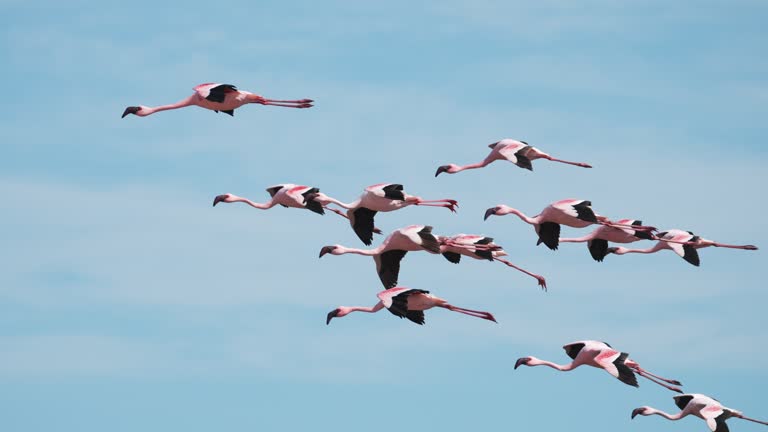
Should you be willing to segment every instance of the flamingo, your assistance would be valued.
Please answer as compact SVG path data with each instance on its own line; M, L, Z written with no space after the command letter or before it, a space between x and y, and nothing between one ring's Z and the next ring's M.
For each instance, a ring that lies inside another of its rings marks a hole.
M552 250L556 250L559 244L560 224L576 228L582 228L594 224L606 225L616 227L630 227L635 230L642 231L654 231L654 227L628 225L610 221L606 217L598 215L591 209L591 201L575 199L567 199L552 203L536 216L528 217L519 210L503 205L499 205L486 210L484 220L492 215L501 216L508 214L515 214L522 220L534 226L539 238L537 245L543 243Z
M220 111L234 117L234 110L248 103L296 108L308 108L313 106L311 99L291 100L282 100L268 99L250 92L239 90L232 84L205 83L194 87L194 94L176 103L157 107L137 106L130 106L125 109L122 115L122 119L129 114L133 114L142 117L161 111L176 109L194 105L218 112Z
M499 246L493 243L493 238L477 235L459 234L451 237L437 236L440 246L441 254L450 262L457 264L459 263L462 255L479 260L499 261L510 267L514 268L524 273L537 279L539 285L545 292L547 288L545 277L530 272L515 265L507 260L499 258L508 254Z
M268 203L257 203L245 198L229 193L216 196L213 202L214 207L220 202L230 203L237 202L243 202L257 209L268 209L273 207L278 204L284 207L305 208L322 215L326 209L335 213L345 218L349 217L337 209L331 208L327 208L312 198L318 193L320 189L312 187L292 184L279 184L266 189L272 198ZM374 227L373 232L377 234L381 234L381 229Z
M588 250L595 261L602 262L608 252L608 242L621 243L630 243L644 239L652 240L654 237L650 232L631 229L631 226L642 226L642 220L622 219L615 222L626 227L601 226L585 236L576 238L560 238L558 242L563 243L571 242L575 243L580 242L587 242Z
M325 254L341 255L350 253L369 256L373 256L379 277L385 289L395 287L397 283L401 261L408 251L417 251L424 250L434 254L440 254L440 247L437 238L433 235L431 226L417 225L413 225L398 229L384 239L381 245L373 249L368 250L349 248L340 245L322 246L319 255L321 259Z
M638 415L647 416L654 415L658 415L674 421L681 419L689 415L694 415L706 421L708 426L712 432L728 432L729 429L725 421L733 417L765 425L768 425L768 422L758 420L744 416L742 412L723 406L720 402L713 398L702 394L681 394L673 397L675 404L682 410L676 414L670 414L660 410L647 406L637 408L632 411L631 418L633 419Z
M546 159L551 161L574 165L586 168L593 168L589 164L578 162L573 162L554 158L548 154L543 152L523 141L511 139L503 139L487 146L492 149L488 156L481 162L462 166L451 164L440 166L435 173L435 177L444 172L449 174L453 174L465 170L481 168L497 160L506 160L513 163L519 167L533 171L533 169L531 161L537 159Z
M397 210L412 205L443 207L455 212L458 205L457 201L451 199L425 200L417 196L410 195L404 192L402 184L382 183L367 187L358 199L350 203L345 203L321 193L312 194L312 199L324 205L334 204L348 210L347 215L353 229L362 242L366 245L371 245L374 222L374 217L377 212L387 212Z
M611 254L622 255L629 253L639 253L646 254L658 252L658 251L668 249L672 250L686 261L695 266L700 266L700 260L697 249L713 246L737 249L752 250L759 250L755 245L734 245L719 243L699 237L691 232L677 229L673 229L668 231L660 232L657 236L659 241L652 247L647 249L630 249L622 247L612 247L607 249L607 253Z
M522 365L531 366L547 366L562 371L570 371L582 365L586 365L602 369L626 384L638 387L637 379L635 373L670 390L681 393L681 389L666 384L682 385L679 381L663 378L653 374L640 367L635 361L628 359L628 353L616 351L607 343L598 341L589 340L570 343L562 347L573 360L570 364L561 365L529 356L518 359L515 364L515 369Z
M406 318L415 323L421 325L425 324L424 310L430 309L434 307L441 307L456 312L492 321L497 322L492 313L456 307L450 304L445 300L430 294L428 291L403 287L394 287L378 293L377 296L380 300L377 304L371 307L350 307L340 306L327 314L326 325L334 318L340 318L352 312L361 312L374 313L386 307L392 314L401 318Z
M319 214L324 214L324 209L323 205L312 199L311 195L320 191L318 188L307 186L291 184L279 184L270 187L265 190L271 195L270 201L263 203L257 203L245 198L229 193L216 196L213 202L214 207L220 202L228 203L239 202L243 202L257 209L269 209L279 204L284 207L301 208L305 208Z

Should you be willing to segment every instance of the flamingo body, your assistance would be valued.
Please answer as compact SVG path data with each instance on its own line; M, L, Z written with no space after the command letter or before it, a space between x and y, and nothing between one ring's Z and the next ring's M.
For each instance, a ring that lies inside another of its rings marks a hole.
M205 83L194 87L194 94L176 103L154 107L142 106L128 106L122 115L123 118L130 114L143 117L162 111L177 109L189 106L196 106L234 116L234 110L246 104L252 103L297 108L307 108L312 107L312 99L290 100L282 100L268 99L247 91L239 90L233 84L211 83Z
M371 245L375 228L374 216L379 212L389 212L413 205L445 207L454 212L458 202L448 199L438 200L424 200L417 196L407 194L401 184L389 183L382 183L366 187L358 199L350 203L345 203L321 193L316 195L312 198L324 205L334 204L347 210L347 216L354 231L364 244Z
M442 173L454 174L465 170L481 168L497 160L506 160L524 169L533 171L532 161L538 159L547 159L553 161L579 166L587 168L592 168L588 164L577 162L573 162L557 159L547 154L523 141L512 139L503 139L489 145L491 151L482 162L463 166L451 164L440 166L435 173L435 177Z
M401 287L394 287L376 294L380 301L372 307L352 307L340 306L327 314L326 325L334 318L340 318L352 312L361 312L374 313L386 307L392 314L401 318L405 318L422 326L425 322L424 311L436 307L446 308L453 311L496 322L492 314L487 312L461 308L448 304L446 300L437 297L424 290Z
M339 255L350 253L374 257L377 273L384 287L388 289L397 285L401 261L407 252L423 250L435 254L440 254L440 246L437 238L433 235L431 226L417 225L413 225L393 231L377 248L367 250L348 248L340 245L324 246L320 252L320 258L326 254Z
M319 214L324 214L324 209L322 205L312 199L313 194L320 192L318 188L307 186L291 184L278 184L265 189L271 195L271 200L266 203L256 203L248 199L231 194L225 194L216 196L212 205L215 206L220 202L230 203L235 202L244 202L255 208L262 209L267 209L277 205L293 208L304 208Z
M670 414L660 410L647 406L634 409L631 416L633 419L638 415L647 416L654 415L658 415L674 421L679 420L689 415L693 415L704 420L709 428L712 432L729 432L728 426L725 422L730 418L737 418L765 425L768 425L766 422L747 417L742 412L724 406L718 400L702 394L690 393L692 394L683 394L673 397L675 404L682 410L676 414Z
M622 219L615 222L624 225L619 227L605 225L601 225L589 234L585 236L577 238L560 238L559 242L587 242L588 250L595 261L602 262L608 253L609 242L625 244L635 242L642 239L653 239L652 235L645 231L634 230L631 226L642 226L642 220Z

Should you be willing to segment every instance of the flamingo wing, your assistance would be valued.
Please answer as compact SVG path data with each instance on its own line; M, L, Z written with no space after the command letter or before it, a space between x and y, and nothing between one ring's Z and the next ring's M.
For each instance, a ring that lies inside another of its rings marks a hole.
M673 397L675 405L682 410L686 408L686 407L694 397L693 395L689 394L684 394L676 396Z
M716 432L727 432L730 430L724 421L732 415L728 410L724 410L722 406L710 404L706 406L699 411L701 415L705 420L711 431Z
M430 252L435 253L440 253L440 249L439 242L436 237L432 233L433 226L425 226L417 233L421 240L421 247Z
M193 88L201 98L208 100L212 102L223 103L228 93L236 92L237 90L236 86L230 84L208 83L204 83ZM229 115L234 115L228 112L227 112Z
M625 363L626 360L629 354L611 349L606 349L601 351L594 359L597 364L613 376L626 384L636 387L638 387L637 379L634 373Z
M589 251L594 260L598 262L602 262L607 254L609 245L607 240L595 238L596 239L588 240L587 244Z
M533 169L531 161L527 156L527 152L532 147L521 142L506 145L498 151L506 159L520 167L532 171Z
M389 288L395 287L397 284L400 267L400 262L407 253L407 251L395 249L374 256L377 268L377 272L384 287Z
M448 261L452 263L457 264L460 262L461 256L459 253L451 251L445 251L447 252L442 252L442 254Z
M311 188L301 194L303 196L304 200L305 207L311 211L323 215L325 214L323 205L313 199L307 197L311 194L316 194L321 191L317 188Z
M359 207L353 211L352 224L353 229L356 234L365 245L372 245L373 235L375 227L374 218L377 212L364 207Z
M567 355L574 360L575 360L578 355L585 345L585 343L577 342L566 345L562 347L566 352Z
M428 294L429 291L414 289L409 289L401 288L402 291L388 290L378 294L382 302L392 314L402 318L406 318L418 324L423 325L425 322L423 310L408 310L408 299L411 295L418 294ZM386 306L388 302L390 306Z
M666 243L672 250L686 261L695 266L700 266L700 259L697 251L693 245L674 243ZM659 234L659 237L668 240L673 240L679 242L696 242L701 238L689 232L676 233L674 232L664 232Z

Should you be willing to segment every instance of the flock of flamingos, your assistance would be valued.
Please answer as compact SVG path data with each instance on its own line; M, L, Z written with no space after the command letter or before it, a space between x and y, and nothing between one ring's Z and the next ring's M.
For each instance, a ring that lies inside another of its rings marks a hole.
M431 226L413 225L392 231L377 248L361 249L336 245L322 246L319 256L353 254L373 256L377 273L385 289L377 294L379 301L372 307L352 307L340 306L328 313L326 323L354 312L374 313L386 307L393 315L424 325L424 311L436 307L496 322L492 313L458 307L423 290L397 286L400 263L408 252L424 251L434 254L440 254L452 263L459 263L462 256L480 260L498 261L536 279L539 286L546 291L546 278L522 268L503 258L507 253L487 236L461 234L446 236L433 234ZM659 232L655 227L643 225L639 220L624 219L613 221L594 212L590 200L566 199L549 204L538 215L531 217L516 209L503 205L492 206L485 213L485 218L513 214L534 227L539 244L544 243L549 249L556 250L560 243L585 242L594 261L603 261L608 254L653 253L664 250L671 250L693 266L700 266L698 249L712 246L756 251L756 246L723 244L702 238L689 231L674 229ZM367 187L358 199L347 203L321 193L318 188L292 184L279 184L266 189L272 199L262 204L231 194L217 195L212 204L242 202L258 209L268 209L278 205L309 210L322 215L328 210L348 219L353 231L365 245L371 246L374 234L381 234L374 221L377 213L397 210L411 205L441 207L454 211L459 203L451 199L426 200L405 192L400 184L384 183ZM586 340L568 344L563 347L572 362L561 365L529 356L518 359L514 367L527 366L546 366L562 371L569 371L583 365L601 368L625 384L638 387L636 374L680 394L680 382L650 373L628 357L628 353L615 350L605 342ZM311 108L312 99L288 100L268 99L228 84L206 83L194 87L195 93L177 103L155 107L128 106L122 115L147 116L157 112L191 106L197 106L234 116L234 110L248 103L296 108ZM702 418L713 432L728 432L726 420L733 417L767 425L768 423L744 416L742 412L724 406L717 400L702 394L681 394L673 397L681 412L671 414L646 406L634 409L630 417L659 415L673 421L691 415ZM557 159L522 141L505 139L489 145L491 151L481 162L465 165L448 164L438 167L435 176L484 167L497 160L505 160L525 169L532 170L532 160L541 159L588 168L588 164ZM578 228L596 225L596 230L580 238L560 238L561 225ZM657 242L648 249L634 249L609 246L609 242L621 244L633 243L642 240L649 240Z

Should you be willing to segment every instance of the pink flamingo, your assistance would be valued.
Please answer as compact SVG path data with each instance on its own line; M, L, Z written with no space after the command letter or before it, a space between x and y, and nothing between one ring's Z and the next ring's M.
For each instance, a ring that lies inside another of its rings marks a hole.
M142 117L162 111L176 109L194 105L217 112L222 112L234 117L234 110L246 104L252 103L295 108L308 108L313 106L311 99L291 100L281 100L267 99L261 96L245 91L238 90L233 84L205 83L194 87L195 93L177 103L155 107L139 106L130 106L125 109L122 118L129 114L133 114Z
M628 225L610 221L606 217L598 215L592 210L590 201L574 199L567 199L552 203L539 214L530 218L520 211L505 205L500 205L488 209L483 217L487 220L492 215L501 216L512 213L516 215L525 222L533 225L539 237L537 245L543 243L552 250L558 249L560 233L560 224L576 228L582 228L594 224L598 224L619 227L630 227L634 230L641 231L654 231L654 227Z
M563 346L566 354L574 360L570 364L561 365L529 356L518 359L515 365L515 369L522 365L531 366L547 366L562 371L570 371L582 365L590 366L603 369L626 384L637 387L638 385L635 373L653 382L673 391L683 393L679 388L670 386L662 382L677 385L682 385L679 381L662 378L643 369L635 362L627 358L629 354L615 350L605 342L588 340L575 342Z
M372 307L349 307L341 306L328 313L326 322L328 325L333 318L340 318L352 312L361 312L374 313L386 307L393 314L401 318L406 318L415 323L421 325L425 323L424 311L436 307L444 308L456 312L496 322L492 313L462 308L448 304L446 300L437 297L424 290L396 287L388 289L377 294L380 301Z
M280 205L284 207L301 208L305 208L319 214L324 214L324 209L331 211L343 217L348 218L345 214L336 209L326 207L312 198L319 192L319 188L292 184L279 184L266 189L271 196L271 200L265 203L257 203L249 199L245 198L229 193L216 196L213 202L214 207L220 202L230 203L237 202L242 202L258 209L270 209L276 205ZM381 235L381 230L374 226L373 232Z
M499 258L508 254L501 247L493 243L493 238L477 235L459 234L451 237L437 236L439 242L442 255L450 262L457 264L459 263L462 255L475 259L481 260L498 261L506 265L533 277L538 281L538 284L545 292L547 288L545 277L535 274L515 265L507 260Z
M636 253L647 254L669 249L673 251L686 261L695 266L700 266L700 260L697 249L713 246L714 247L719 247L748 250L759 250L755 245L734 245L719 243L696 236L692 232L675 229L661 232L656 236L659 241L652 247L647 249L630 249L622 247L612 247L607 249L607 253L611 254L622 255L630 253Z
M365 245L371 245L374 222L374 217L377 212L387 212L397 210L411 205L444 207L454 212L458 205L457 201L451 199L431 200L423 200L422 198L404 193L402 184L382 183L367 187L358 199L350 203L345 203L321 193L314 194L311 198L326 206L332 203L348 210L347 216L354 231Z
M462 166L451 164L440 166L435 173L435 177L444 172L450 174L457 173L464 170L475 169L484 167L497 160L506 160L524 169L533 170L531 161L537 159L546 159L551 161L574 165L587 168L593 168L588 164L557 159L529 145L524 141L520 141L512 139L503 139L488 146L492 149L488 156L481 162Z
M768 426L768 422L758 420L744 416L742 412L723 406L720 402L715 399L702 394L681 394L673 397L675 404L682 410L676 414L670 414L660 410L647 406L640 407L633 410L631 417L633 419L638 415L647 416L654 415L658 415L673 421L681 419L689 415L694 415L706 421L708 426L712 432L728 432L729 428L725 422L728 419L734 417Z
M560 238L559 243L575 242L587 242L588 250L595 261L602 262L608 251L608 242L621 243L631 243L643 239L651 240L655 238L650 232L631 229L631 226L642 226L642 220L622 219L615 222L624 226L617 227L602 225L587 235L582 237L574 238Z
M368 250L349 248L339 245L325 246L321 249L319 257L329 254L334 255L341 255L350 253L373 257L376 264L377 273L384 287L388 289L397 285L400 266L400 262L408 251L427 251L434 254L440 254L440 247L437 238L433 235L431 226L417 225L413 225L398 229L384 239L381 245L373 249Z

